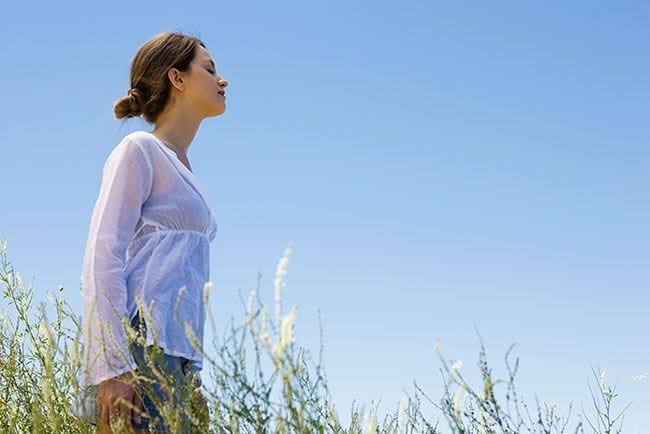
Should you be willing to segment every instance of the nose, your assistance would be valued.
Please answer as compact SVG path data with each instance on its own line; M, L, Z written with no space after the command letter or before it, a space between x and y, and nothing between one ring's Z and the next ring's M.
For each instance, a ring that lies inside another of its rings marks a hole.
M228 81L222 78L219 81L219 83L222 88L226 88L228 85Z

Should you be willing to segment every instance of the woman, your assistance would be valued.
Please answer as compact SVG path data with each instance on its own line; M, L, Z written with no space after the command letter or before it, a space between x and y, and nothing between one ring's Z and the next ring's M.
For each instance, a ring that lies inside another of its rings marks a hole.
M211 56L202 40L176 31L160 33L141 46L132 61L130 72L131 87L127 95L116 102L113 110L118 119L142 116L155 127L151 132L137 131L126 135L109 155L104 166L100 190L92 215L83 265L83 349L81 387L96 387L95 414L99 432L111 432L110 419L119 416L137 432L169 432L169 426L154 403L171 399L159 382L154 382L154 387L143 387L152 382L140 382L134 372L156 379L142 357L159 347L163 357L156 366L166 376L200 387L201 354L192 344L191 333L202 343L207 299L203 284L209 281L209 244L217 234L216 221L205 190L191 168L187 151L203 119L224 113L226 80L218 74ZM123 319L139 332L144 345L127 343L128 327L124 327ZM189 336L185 327L192 329Z

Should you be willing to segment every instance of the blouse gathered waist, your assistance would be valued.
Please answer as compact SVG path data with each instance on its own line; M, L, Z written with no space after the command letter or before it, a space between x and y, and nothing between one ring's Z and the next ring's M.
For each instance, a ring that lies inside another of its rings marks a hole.
M148 232L136 238L137 239L142 239L149 236L156 234L160 235L168 233L192 233L200 236L204 238L209 241L208 236L204 233L196 230L190 229L177 229L161 228L157 228L156 230Z

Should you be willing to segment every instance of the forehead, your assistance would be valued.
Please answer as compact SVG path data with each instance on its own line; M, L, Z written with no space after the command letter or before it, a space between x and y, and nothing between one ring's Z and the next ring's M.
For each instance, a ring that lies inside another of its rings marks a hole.
M197 53L196 60L200 62L204 62L211 63L214 67L214 63L210 54L208 50L203 47L199 45L199 46L196 47L198 48Z

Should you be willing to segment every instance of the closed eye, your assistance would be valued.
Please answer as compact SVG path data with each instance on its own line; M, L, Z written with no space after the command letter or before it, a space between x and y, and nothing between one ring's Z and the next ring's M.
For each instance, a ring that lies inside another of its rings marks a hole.
M212 75L213 74L216 72L208 69L208 73L209 71Z

